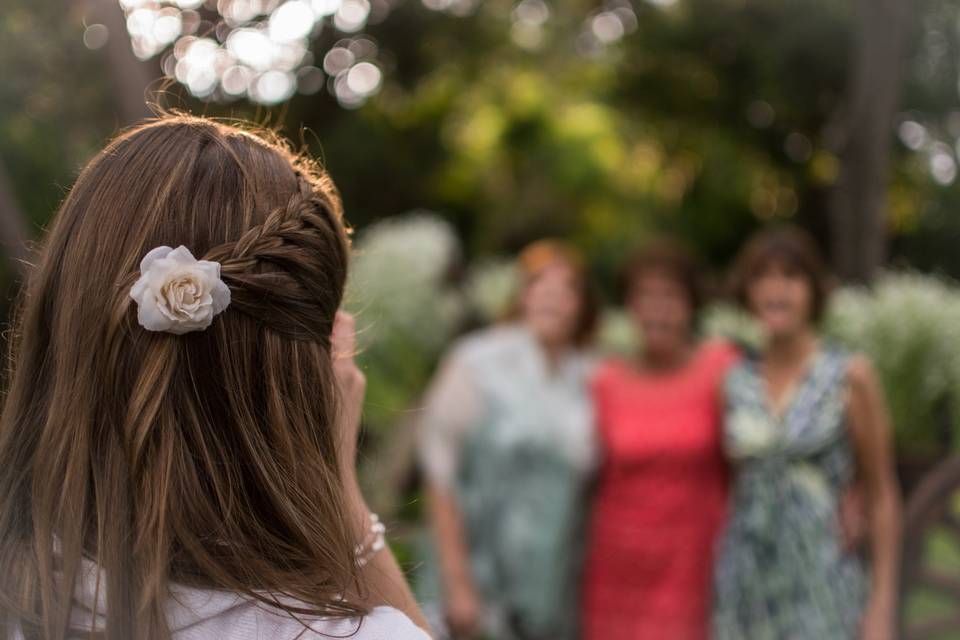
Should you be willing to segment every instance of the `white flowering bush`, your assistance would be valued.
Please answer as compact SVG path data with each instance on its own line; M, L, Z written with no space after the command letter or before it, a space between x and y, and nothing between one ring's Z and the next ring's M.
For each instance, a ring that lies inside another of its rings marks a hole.
M597 348L602 354L630 357L637 353L641 343L641 339L628 312L621 307L609 307L602 310L598 319L595 343Z
M358 237L351 266L345 305L357 317L359 360L368 378L368 400L365 411L366 420L372 427L386 426L407 410L422 391L437 359L459 326L465 310L462 297L450 282L450 274L460 255L460 247L455 233L450 225L436 216L425 212L416 212L408 215L389 218L368 227Z
M479 319L486 323L494 322L504 316L515 296L518 286L518 275L514 260L507 258L492 258L475 263L469 268L463 291L469 306Z
M723 338L735 343L753 350L758 350L762 349L764 342L763 332L751 315L738 306L728 303L717 303L704 311L701 322L702 331L705 336L711 338Z
M871 289L856 288L840 290L834 297L825 322L826 333L851 348L865 353L871 357L883 382L893 419L898 449L922 452L937 452L944 436L960 433L960 290L954 282L938 277L909 272L883 274Z

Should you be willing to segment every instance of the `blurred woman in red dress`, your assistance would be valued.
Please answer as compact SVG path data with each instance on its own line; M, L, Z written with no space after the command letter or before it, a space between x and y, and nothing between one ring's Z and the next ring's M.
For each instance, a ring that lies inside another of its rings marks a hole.
M694 321L702 299L697 266L683 248L664 240L648 246L632 260L626 274L627 305L644 347L632 360L610 360L600 367L592 384L602 458L589 524L583 595L583 637L587 640L699 640L707 637L714 549L725 515L728 481L720 443L721 426L720 395L722 380L738 356L733 346L720 342L697 343Z

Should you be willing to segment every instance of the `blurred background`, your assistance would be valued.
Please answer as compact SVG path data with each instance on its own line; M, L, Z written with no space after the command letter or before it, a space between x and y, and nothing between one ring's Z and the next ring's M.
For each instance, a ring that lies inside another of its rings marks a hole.
M568 238L586 253L607 307L599 335L603 350L630 350L629 327L617 306L616 273L627 252L642 238L665 231L685 237L720 277L747 233L773 220L790 220L814 232L845 285L826 320L829 334L872 355L878 363L893 411L900 479L918 514L907 536L916 545L906 607L917 624L960 610L960 477L950 457L960 449L960 287L960 191L956 186L960 141L960 0L181 0L4 0L0 20L0 235L5 314L17 289L26 240L38 238L83 163L118 129L151 115L151 106L254 121L278 129L324 161L341 191L359 250L352 275L350 305L359 314L369 390L365 446L366 479L383 511L399 522L401 555L421 516L411 434L414 411L440 354L456 335L499 318L515 284L511 256L527 242L547 235ZM720 302L707 312L706 332L755 340L749 320Z

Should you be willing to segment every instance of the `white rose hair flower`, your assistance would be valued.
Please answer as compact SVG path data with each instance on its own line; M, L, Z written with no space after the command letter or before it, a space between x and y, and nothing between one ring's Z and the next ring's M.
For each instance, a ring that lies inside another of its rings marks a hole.
M130 297L138 304L138 321L146 330L171 333L179 335L194 331L205 330L212 322L214 316L225 310L230 303L230 290L220 278L220 263L211 261L197 260L186 247L180 246L175 249L162 245L148 252L140 264L140 277L130 290Z

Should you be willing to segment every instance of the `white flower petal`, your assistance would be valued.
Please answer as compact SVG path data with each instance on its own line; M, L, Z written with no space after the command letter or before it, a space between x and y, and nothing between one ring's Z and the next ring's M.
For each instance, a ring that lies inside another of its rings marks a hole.
M219 279L213 285L210 292L212 300L212 309L214 314L218 314L227 308L231 301L231 293L229 287Z
M194 266L197 262L192 253L184 246L180 245L175 249L169 252L166 257L181 264Z
M202 260L196 262L196 269L200 271L209 281L220 279L221 265L217 262Z
M138 310L138 322L146 329L152 331L169 331L174 324L172 319L164 315L159 305L139 303Z
M131 288L129 295L133 299L139 304L142 298L147 291L147 280L145 277L141 276Z
M164 258L173 250L167 246L159 246L148 252L141 261L140 266L140 272L143 274L150 270L151 266L156 260Z

